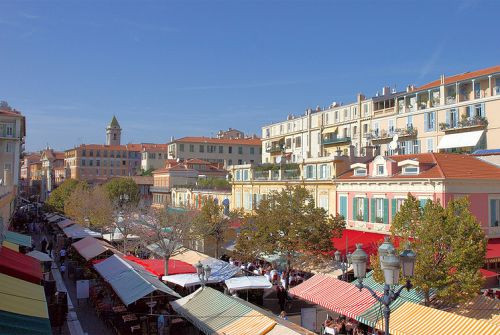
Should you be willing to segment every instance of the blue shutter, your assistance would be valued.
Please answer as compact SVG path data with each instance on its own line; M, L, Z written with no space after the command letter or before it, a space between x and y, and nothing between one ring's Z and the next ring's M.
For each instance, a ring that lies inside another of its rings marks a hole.
M426 199L421 199L420 201L419 199L420 204L420 208L421 206L422 210L425 206L428 200Z
M347 219L347 214L348 200L346 196L342 196L344 197L341 197L341 208L342 212L341 215L343 215L344 219Z
M485 116L485 104L483 103L481 103L481 114L480 116L484 118Z
M352 219L354 220L358 220L356 219L357 213L357 198L355 197L353 197L353 204L352 209L353 207L353 212Z
M435 129L435 112L431 112L431 121L430 128L433 132Z
M396 214L397 205L397 201L396 199L392 199L391 202L391 221L392 223Z
M466 109L466 114L467 118L470 118L471 116L471 106L467 106Z
M428 120L429 122L430 113L425 113L424 116L424 130L425 132L429 131L429 124Z
M450 126L451 126L451 111L447 111L446 114L446 124Z
M389 209L388 207L389 203L388 199L384 199L384 215L383 220L384 218L384 224L388 224L389 220Z
M364 206L363 219L366 223L367 222L369 221L369 202L368 198L364 198Z
M498 200L491 199L490 202L490 226L493 227L495 226L496 218L496 209L497 211L496 205L496 201Z

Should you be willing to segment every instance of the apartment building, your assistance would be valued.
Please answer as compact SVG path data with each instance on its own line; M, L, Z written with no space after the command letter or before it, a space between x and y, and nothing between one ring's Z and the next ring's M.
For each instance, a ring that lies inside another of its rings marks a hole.
M179 139L173 140L168 145L168 158L184 160L193 159L199 159L220 165L226 167L230 165L255 163L256 164L260 163L262 151L261 141L258 137L242 138L223 138L201 137L184 137Z
M168 144L160 144L143 143L141 146L141 170L146 171L154 169L158 169L164 167L167 159L168 159Z
M171 191L174 186L179 187L183 187L195 185L198 179L198 172L183 163L178 163L175 161L168 161L166 167L164 168L153 171L153 185L150 189L152 196L152 207L160 208L164 208L171 204Z
M28 197L32 195L39 194L39 191L37 187L34 187L32 179L32 164L36 164L36 163L40 162L40 157L41 157L39 153L29 153L24 156L21 162L20 177L20 191L22 194L22 196Z
M194 186L190 187L178 187L172 188L172 207L197 209L200 210L206 201L214 201L218 204L224 206L224 213L229 214L231 201L231 189L202 188Z
M40 199L43 201L47 199L51 191L64 180L66 175L65 168L65 152L59 152L55 151L52 149L48 148L43 150L40 157L40 161L42 166L41 177L41 195Z
M0 236L8 227L15 208L15 204L20 177L20 160L23 148L25 135L26 135L25 118L20 112L12 108L5 102L1 102L0 105L0 194Z

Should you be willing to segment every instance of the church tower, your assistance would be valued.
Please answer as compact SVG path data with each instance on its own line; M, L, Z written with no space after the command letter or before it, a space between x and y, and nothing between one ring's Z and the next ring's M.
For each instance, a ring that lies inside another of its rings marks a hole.
M115 116L114 115L109 125L107 126L106 131L106 145L120 145L121 139L121 130L122 130Z

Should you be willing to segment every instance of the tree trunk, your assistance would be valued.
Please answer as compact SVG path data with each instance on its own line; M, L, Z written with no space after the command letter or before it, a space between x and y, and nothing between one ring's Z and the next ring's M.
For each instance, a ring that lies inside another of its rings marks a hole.
M219 257L219 243L220 243L219 239L216 239L215 254L215 258L218 259Z
M290 257L291 256L287 255L287 264L286 271L287 273L285 281L285 290L288 291L289 287L290 278L290 274L291 264Z
M168 275L169 265L169 258L170 258L169 256L165 256L164 259L164 276L167 276Z
M429 306L430 304L430 291L428 290L424 290L424 304L425 306Z

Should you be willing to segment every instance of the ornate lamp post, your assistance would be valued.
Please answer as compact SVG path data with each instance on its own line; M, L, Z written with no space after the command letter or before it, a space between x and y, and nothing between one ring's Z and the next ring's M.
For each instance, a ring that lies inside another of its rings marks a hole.
M211 274L211 268L208 264L204 267L202 263L200 261L195 265L197 272L197 274L203 287L205 287L206 284Z
M394 247L390 242L387 236L385 242L378 248L379 253L381 268L383 272L385 284L384 287L384 295L380 297L369 287L363 285L363 278L366 278L367 255L362 248L362 244L356 244L357 248L351 257L353 267L354 275L358 280L357 287L361 290L365 287L377 301L384 305L385 334L389 335L389 326L390 304L397 299L404 288L410 290L413 286L410 281L410 278L413 277L415 264L416 254L408 247L397 257ZM399 277L401 268L403 276L407 279L406 284L395 291L393 286L399 284Z
M347 253L344 257L338 249L334 254L334 262L337 267L338 268L342 270L342 280L345 281L347 280L347 273L348 269L351 264L351 253Z

